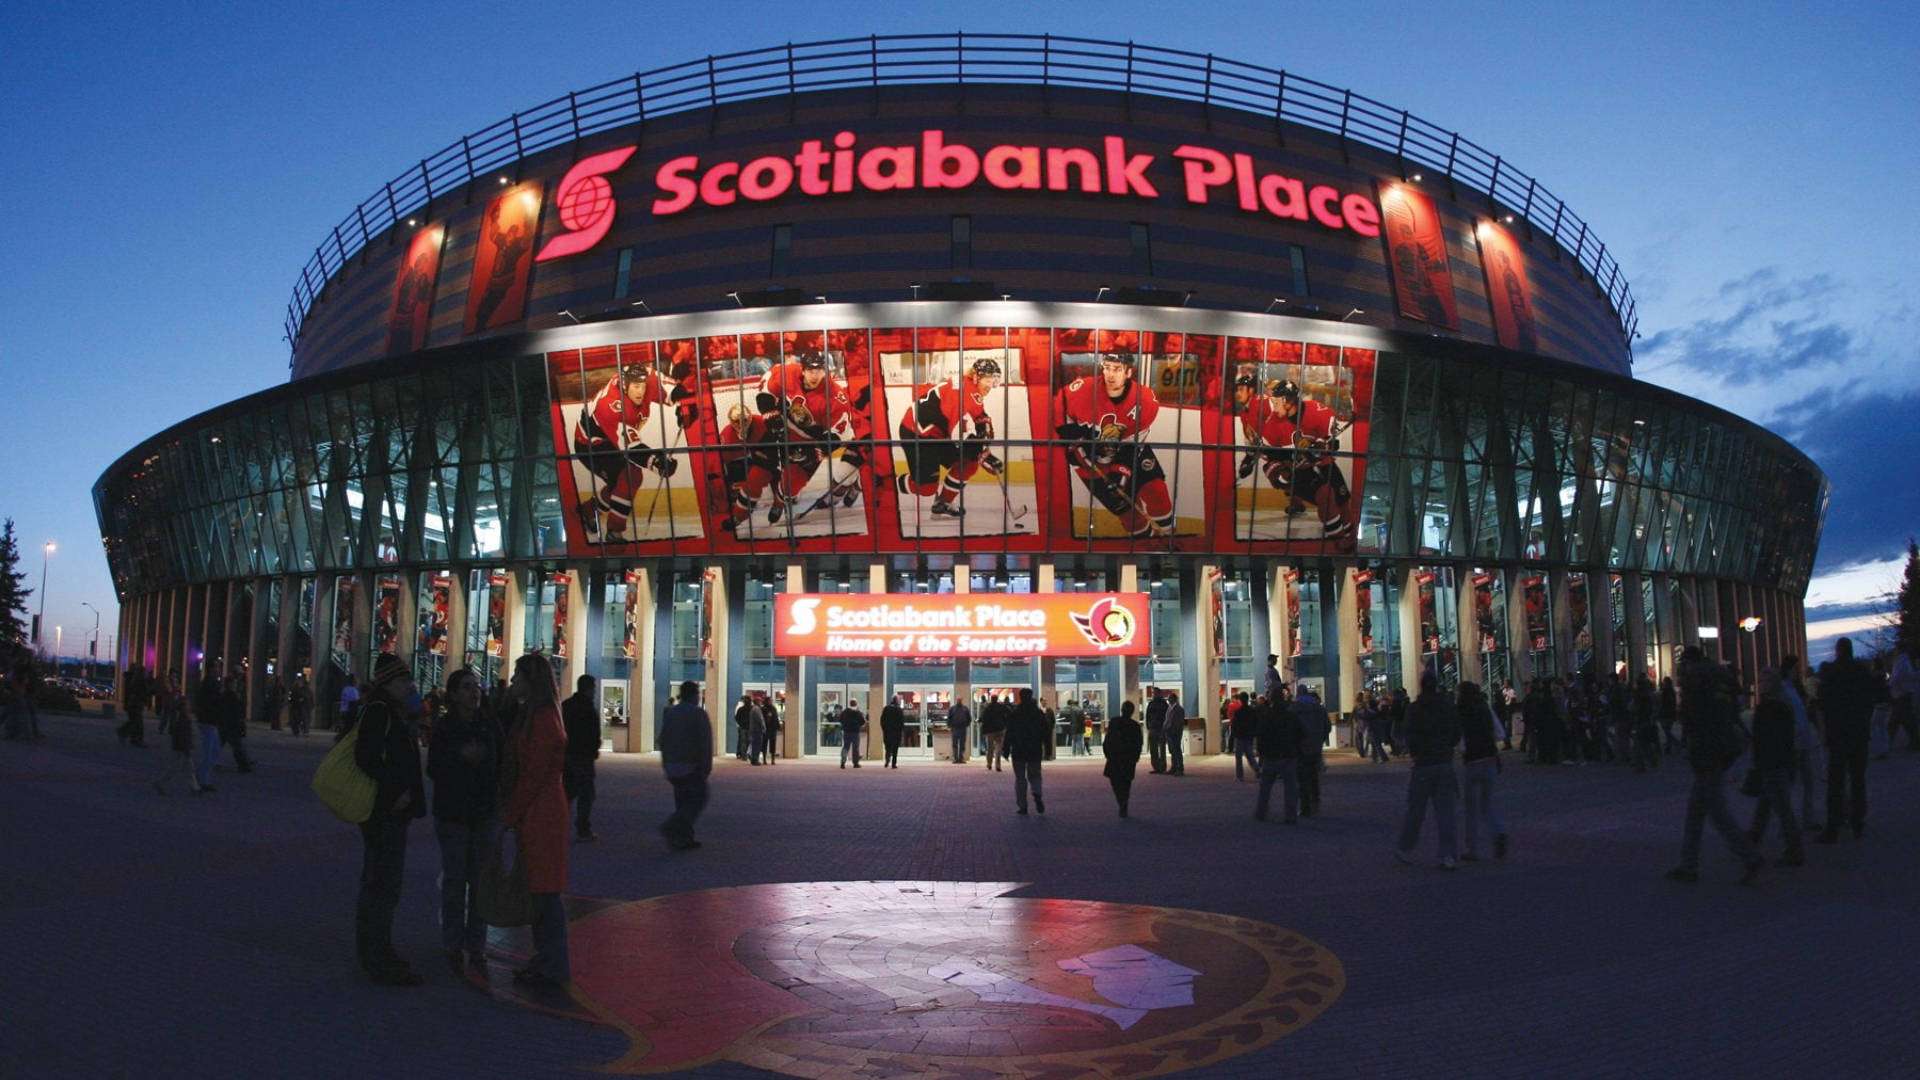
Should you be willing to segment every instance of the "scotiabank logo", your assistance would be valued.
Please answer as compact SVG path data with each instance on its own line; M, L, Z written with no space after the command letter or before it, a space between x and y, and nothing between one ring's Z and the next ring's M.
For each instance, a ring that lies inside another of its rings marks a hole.
M550 239L536 256L535 261L544 261L589 250L601 240L611 228L617 210L611 186L605 175L620 168L639 147L634 146L594 155L577 163L562 179L555 200L562 225L570 231Z
M863 147L854 131L840 131L830 140L805 140L793 154L710 162L694 154L667 160L654 174L657 195L649 205L655 217L675 215L696 207L723 208L741 201L764 202L797 193L808 198L888 191L962 189L983 184L998 190L1093 194L1151 200L1161 198L1154 176L1160 157L1131 148L1124 136L1104 135L1098 147L1001 144L982 150L948 140L943 130L927 128L914 143ZM1264 169L1251 155L1182 144L1170 152L1178 164L1179 192L1189 204L1204 205L1229 197L1242 211L1304 222L1369 238L1380 235L1380 211L1370 196ZM638 147L629 147L584 159L563 178L555 201L568 232L551 240L536 258L542 261L588 250L607 233L616 209L606 174L620 168Z

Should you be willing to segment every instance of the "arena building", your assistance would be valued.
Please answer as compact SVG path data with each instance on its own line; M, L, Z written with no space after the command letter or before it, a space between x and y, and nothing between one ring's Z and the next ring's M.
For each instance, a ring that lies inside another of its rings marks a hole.
M424 686L465 664L492 680L522 650L545 651L563 676L597 675L614 750L647 750L670 685L698 681L720 727L743 693L782 703L786 757L836 752L841 707L905 704L908 756L943 754L946 707L1028 687L1065 717L1176 689L1193 720L1192 747L1214 750L1221 698L1259 685L1267 654L1345 713L1360 691L1414 685L1422 669L1490 684L1558 673L1665 675L1693 642L1746 669L1805 646L1802 603L1829 490L1821 471L1789 443L1723 410L1631 378L1634 301L1617 263L1583 220L1504 158L1401 110L1275 69L1172 50L1070 38L950 36L843 40L709 58L576 91L456 141L354 207L302 270L288 311L291 381L175 424L124 454L94 494L121 605L122 665L245 670L257 706L273 678L305 673L323 703L384 650L409 660Z

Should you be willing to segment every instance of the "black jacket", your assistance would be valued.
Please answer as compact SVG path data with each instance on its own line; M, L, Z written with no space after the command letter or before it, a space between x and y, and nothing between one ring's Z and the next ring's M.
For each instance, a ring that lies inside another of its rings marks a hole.
M432 812L435 817L471 826L497 814L499 775L504 735L492 718L483 712L464 720L450 711L437 720L431 729L426 770L433 781Z
M1104 775L1111 778L1133 777L1144 746L1144 734L1141 724L1130 716L1119 716L1108 721L1102 743L1102 751L1106 761L1103 771Z
M399 718L389 702L377 697L362 708L355 748L355 763L377 783L373 818L404 819L424 817L427 812L426 798L418 743L412 728ZM405 807L394 809L403 793L410 797Z
M1453 759L1453 751L1461 736L1461 722L1457 711L1452 702L1441 694L1423 694L1408 706L1407 718L1414 768L1450 764Z
M601 734L597 703L586 693L575 693L562 703L562 718L567 741L564 756L569 764L579 764L596 760L600 752Z
M1010 718L1005 743L1006 755L1013 761L1041 761L1052 735L1052 726L1037 704L1026 703L1015 707Z
M1010 705L1002 701L995 700L984 706L980 715L980 723L983 734L991 734L1005 731L1011 711Z
M1762 698L1753 711L1753 762L1755 768L1763 770L1790 770L1795 764L1794 716L1791 708L1782 697L1776 695Z
M1484 694L1470 694L1463 697L1459 705L1459 719L1464 745L1464 759L1467 763L1497 757L1498 745L1494 733L1493 715L1489 704Z
M1299 756L1302 739L1302 730L1298 718L1287 704L1270 704L1264 705L1250 704L1241 711L1253 710L1255 714L1255 738L1256 748L1263 763L1269 758L1278 761Z

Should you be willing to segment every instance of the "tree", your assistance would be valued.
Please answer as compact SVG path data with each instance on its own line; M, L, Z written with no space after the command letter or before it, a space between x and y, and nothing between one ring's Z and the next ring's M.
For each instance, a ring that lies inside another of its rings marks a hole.
M17 570L19 555L13 520L8 518L0 535L0 666L8 668L27 657L27 599L33 591L24 587L25 574Z
M1908 557L1901 586L1897 595L1896 611L1895 648L1912 656L1920 656L1920 544L1910 537Z

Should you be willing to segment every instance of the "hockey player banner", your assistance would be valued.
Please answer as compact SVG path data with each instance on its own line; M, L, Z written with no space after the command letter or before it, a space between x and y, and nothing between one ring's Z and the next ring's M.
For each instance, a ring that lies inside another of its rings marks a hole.
M1551 648L1551 637L1548 596L1545 578L1537 575L1523 578L1521 582L1529 649L1533 652L1541 652Z
M1355 592L1357 629L1360 645L1359 651L1363 656L1374 652L1374 644L1372 622L1372 583L1374 579L1374 572L1362 570L1354 572L1353 581Z
M420 229L411 239L406 256L398 271L388 323L387 355L399 355L425 349L430 328L431 311L446 228L437 224Z
M386 575L378 580L373 626L373 652L377 654L397 651L397 644L399 636L399 612L402 583L398 576Z
M1226 388L1213 442L1234 448L1217 454L1213 474L1217 492L1215 523L1231 520L1235 541L1287 541L1292 549L1349 553L1355 545L1367 445L1376 354L1371 350L1253 338L1228 338L1221 372Z
M1398 312L1403 317L1419 319L1437 327L1457 329L1457 314L1444 233L1433 201L1425 193L1406 184L1391 184L1384 190L1380 204Z
M866 330L801 331L700 338L701 378L707 393L706 411L715 425L704 496L717 547L743 551L757 542L775 542L788 551L845 550L843 541L860 537L871 548L873 389Z
M1476 629L1480 642L1480 648L1483 655L1496 653L1504 649L1505 635L1496 611L1497 574L1486 571L1477 571L1473 576Z
M1586 574L1570 573L1567 577L1568 617L1575 649L1583 652L1592 649L1593 638L1589 612L1588 584Z
M1062 329L1055 331L1056 385L1050 422L1052 436L1059 441L1053 466L1056 483L1051 502L1057 519L1051 524L1057 536L1079 540L1117 539L1177 545L1178 538L1205 536L1207 523L1204 445L1207 425L1190 387L1198 388L1202 356L1188 351L1186 335L1120 330ZM1179 393L1163 401L1161 387L1173 387Z
M560 660L569 657L569 635L568 631L571 577L566 571L553 574L552 585L554 591L552 648L552 655Z
M1505 348L1531 353L1540 352L1531 302L1531 296L1523 252L1510 233L1493 222L1482 222L1476 230L1486 282L1487 297L1492 313L1497 340Z
M700 484L688 448L701 442L698 362L690 342L644 342L552 353L548 358L554 444L560 458L562 489L573 510L566 525L570 553L600 553L647 543L702 539L705 531L700 510Z
M775 597L774 655L779 656L942 658L1145 656L1150 654L1149 600L1145 593L1074 593L965 595L815 594L781 593Z
M1422 653L1438 653L1442 647L1436 600L1436 576L1432 572L1420 571L1415 576Z
M1289 656L1296 658L1302 655L1303 644L1301 640L1301 612L1300 575L1298 571L1289 569L1283 572L1282 578L1285 597L1285 621Z
M356 580L349 576L336 577L331 641L335 662L345 668L353 650L353 628L358 592Z
M480 225L468 288L463 334L469 335L518 322L523 317L533 261L533 243L541 208L543 185L540 181L527 181L504 190L489 202Z
M420 622L419 639L416 646L417 650L436 656L445 656L447 652L447 639L449 623L449 610L452 582L450 575L434 575L429 588L429 599Z
M875 358L883 390L882 409L892 441L887 461L876 461L881 482L896 492L894 523L904 541L1040 534L1041 524L1032 420L1035 397L1046 398L1045 377L1036 391L1030 391L1028 376L1036 361L1047 362L1050 336L1047 330L945 327L878 330L875 334Z
M490 573L487 596L488 604L486 620L487 635L485 645L486 654L497 659L503 659L506 653L505 628L508 576L503 570Z
M642 603L641 574L636 570L630 569L624 572L625 596L623 626L622 654L629 660L638 659L639 624L643 608Z

